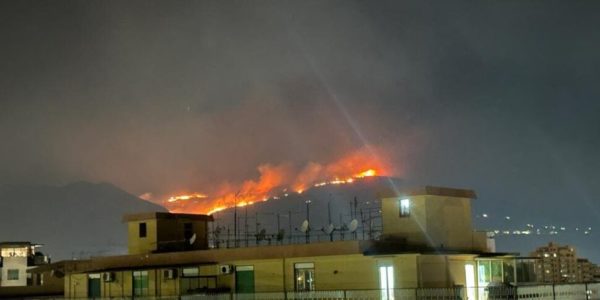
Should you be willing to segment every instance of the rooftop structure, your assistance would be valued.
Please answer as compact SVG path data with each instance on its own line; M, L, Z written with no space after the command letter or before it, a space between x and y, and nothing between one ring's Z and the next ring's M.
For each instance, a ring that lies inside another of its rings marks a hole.
M128 215L123 218L128 224L129 254L121 256L97 257L86 260L62 262L37 269L37 273L65 275L65 297L155 297L185 295L213 291L230 291L238 293L295 292L341 289L364 289L389 294L400 288L451 288L458 285L469 287L466 296L473 299L480 289L491 284L517 283L520 275L514 254L494 253L486 242L486 236L473 231L470 219L470 201L476 197L474 191L434 187L425 187L394 193L380 193L382 232L377 238L363 239L351 235L348 240L314 241L308 239L301 243L262 245L257 242L255 247L235 247L231 248L209 247L209 222L213 221L212 216L162 213Z
M188 214L179 214L160 212L133 214L124 216L123 221L128 223L128 254L139 254L161 252L191 250L199 250L208 248L208 222L213 220L212 216Z
M49 263L49 258L37 250L41 247L41 245L29 242L17 241L9 241L5 242L0 242L0 287L12 287L33 285L33 278L27 272L28 269L41 265Z

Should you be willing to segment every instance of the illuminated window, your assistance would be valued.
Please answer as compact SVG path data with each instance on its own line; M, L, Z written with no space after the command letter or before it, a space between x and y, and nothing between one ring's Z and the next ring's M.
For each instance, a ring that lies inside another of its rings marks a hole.
M475 300L476 298L476 293L475 286L476 288L475 278L475 274L474 265L472 264L466 264L465 267L466 281L467 295L467 299L470 300Z
M381 296L381 300L394 300L394 268L390 264L386 266L379 266L379 273Z
M19 280L19 270L17 269L8 269L7 272L7 280Z
M145 238L147 235L147 228L146 223L139 223L139 237L141 238Z
M296 291L311 291L315 290L314 275L314 263L297 263L294 265L295 271L295 285Z
M399 216L402 217L408 217L410 214L410 200L408 199L403 199L401 200L400 201L400 211Z

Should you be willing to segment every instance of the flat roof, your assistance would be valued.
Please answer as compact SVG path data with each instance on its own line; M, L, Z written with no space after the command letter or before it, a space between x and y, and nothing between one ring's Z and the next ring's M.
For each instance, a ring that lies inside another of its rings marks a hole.
M3 241L5 242L0 242L0 248L15 247L33 246L36 247L42 246L42 244L30 243L32 242L24 241Z
M407 196L429 195L442 196L455 197L475 199L477 198L475 191L471 189L464 189L444 187L435 186L431 186L427 185L422 187L408 188L397 190L387 190L380 193L380 198L387 198Z
M123 216L123 222L140 221L144 220L161 219L185 219L203 221L214 221L214 217L210 215L196 214L178 213L160 212L147 212L145 213L128 214Z
M130 269L167 268L170 267L212 265L219 263L225 263L233 261L248 260L284 259L304 257L332 256L343 255L361 255L368 256L402 254L426 255L430 254L447 255L474 255L480 257L500 257L513 254L509 253L487 253L465 249L436 249L421 247L400 246L397 242L391 241L386 242L367 240L345 240L347 241L324 242L306 244L276 245L241 248L226 248L147 254L125 255L101 257L93 257L87 260L69 261L63 261L50 265L38 267L29 271L34 273L45 272L51 269L58 269L66 273L83 273Z
M353 254L362 254L361 240L326 242L307 244L277 245L242 248L227 248L187 251L147 254L125 255L101 257L93 257L87 260L59 262L52 264L58 268L63 268L65 272L81 273L86 272L95 272L124 269L141 269L167 267L201 265L208 265L237 260L281 259L286 258L312 256L344 255ZM48 266L30 270L35 273L48 271Z

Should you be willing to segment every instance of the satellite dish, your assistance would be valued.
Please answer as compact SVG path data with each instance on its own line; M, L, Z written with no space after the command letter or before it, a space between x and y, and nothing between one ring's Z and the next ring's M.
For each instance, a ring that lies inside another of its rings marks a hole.
M308 220L304 220L301 226L300 231L303 232L307 232L309 229L309 224Z
M358 226L358 221L355 219L354 219L350 222L349 227L350 232L355 232L357 230Z
M334 228L333 224L329 224L325 229L325 231L327 234L331 234L334 230Z
M196 239L196 234L194 233L189 240L189 244L192 245L195 243Z

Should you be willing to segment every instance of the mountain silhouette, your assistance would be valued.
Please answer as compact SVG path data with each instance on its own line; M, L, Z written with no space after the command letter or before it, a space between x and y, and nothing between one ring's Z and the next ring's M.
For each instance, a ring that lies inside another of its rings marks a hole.
M127 247L127 239L126 226L121 220L123 215L127 213L158 211L167 211L163 207L143 200L122 190L115 186L107 183L91 183L81 181L62 186L28 185L6 185L0 186L0 241L28 241L43 244L41 251L56 261L61 259L82 258L92 256L116 254L125 254Z

